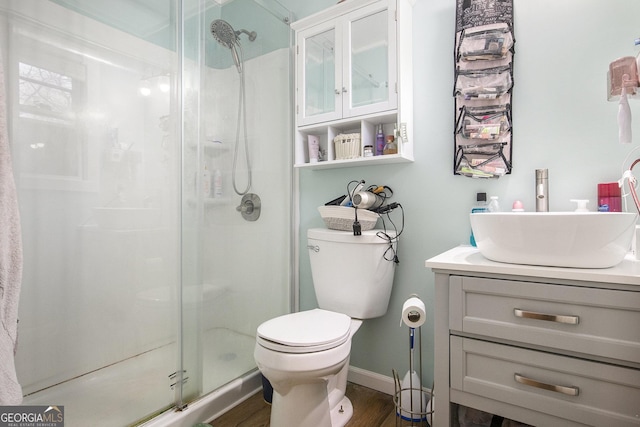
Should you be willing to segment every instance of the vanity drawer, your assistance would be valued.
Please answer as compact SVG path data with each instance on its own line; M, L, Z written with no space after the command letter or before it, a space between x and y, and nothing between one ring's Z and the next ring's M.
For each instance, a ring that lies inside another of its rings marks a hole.
M451 336L450 340L451 378L451 388L579 423L596 426L640 426L640 370L591 361L473 339Z
M582 353L591 357L613 359L640 365L640 292L593 288L574 286L470 277L450 276L450 302L449 322L451 331L510 341L564 351L571 354Z

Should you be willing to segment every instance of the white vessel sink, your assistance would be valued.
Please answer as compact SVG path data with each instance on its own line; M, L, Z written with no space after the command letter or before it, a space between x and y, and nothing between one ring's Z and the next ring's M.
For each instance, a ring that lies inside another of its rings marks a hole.
M470 214L470 220L477 246L483 256L494 261L507 263L578 268L606 268L614 266L621 262L629 251L637 219L636 213L566 212L488 212Z

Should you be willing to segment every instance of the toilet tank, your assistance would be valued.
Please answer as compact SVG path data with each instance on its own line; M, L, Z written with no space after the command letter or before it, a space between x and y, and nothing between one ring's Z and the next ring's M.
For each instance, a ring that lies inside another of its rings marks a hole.
M362 235L354 236L352 232L340 231L321 228L307 230L307 240L314 288L319 308L346 314L353 318L364 319L379 317L386 313L391 293L396 263L393 261L397 240L394 232L386 232L389 238L380 237L381 230L362 231Z

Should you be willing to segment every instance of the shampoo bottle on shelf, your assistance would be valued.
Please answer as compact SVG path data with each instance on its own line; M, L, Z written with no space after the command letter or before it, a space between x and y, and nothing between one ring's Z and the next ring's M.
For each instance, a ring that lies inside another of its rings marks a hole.
M222 185L222 175L220 170L216 169L214 173L213 180L213 197L216 198L220 198L223 196Z
M376 156L381 155L383 155L384 151L385 141L385 137L382 124L379 124L378 127L376 135L376 142L375 146L376 152Z
M209 171L207 166L205 164L204 170L202 176L202 190L204 198L211 197L211 175Z
M473 213L488 212L488 209L486 193L477 193L476 198L476 203L470 212ZM471 229L470 238L470 244L475 247L477 246L473 232Z

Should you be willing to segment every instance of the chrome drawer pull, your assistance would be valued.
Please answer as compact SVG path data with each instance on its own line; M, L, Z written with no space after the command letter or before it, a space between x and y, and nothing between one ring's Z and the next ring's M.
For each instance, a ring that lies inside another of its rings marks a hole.
M574 324L574 325L579 323L579 316L556 315L540 313L521 310L515 307L514 314L516 317L548 321L567 324Z
M516 382L526 385L542 389L560 393L571 396L579 396L579 387L571 387L549 384L537 381L520 375L516 373L514 376Z

